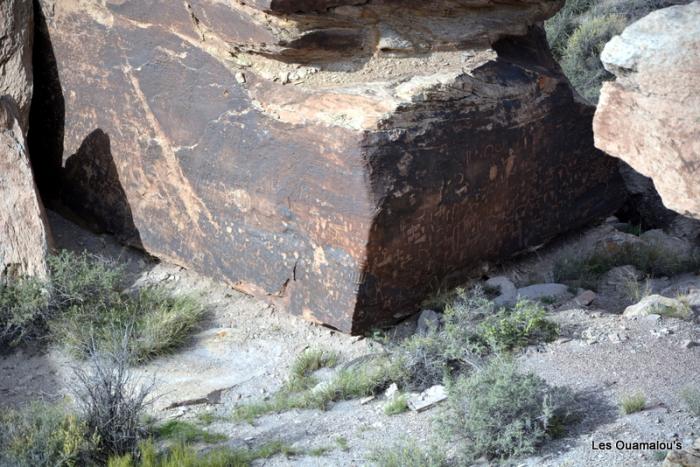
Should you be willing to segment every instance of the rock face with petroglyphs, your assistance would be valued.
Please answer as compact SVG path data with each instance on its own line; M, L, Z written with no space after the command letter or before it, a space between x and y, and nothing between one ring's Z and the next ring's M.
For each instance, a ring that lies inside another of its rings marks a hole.
M629 26L621 35L613 38L606 46L601 57L606 68L616 75L616 80L604 83L594 122L595 144L606 152L623 160L639 173L651 178L665 206L683 215L700 219L700 73L700 0L687 5L675 6L656 11Z
M65 109L64 137L61 151L47 151L39 165L62 165L61 203L150 253L232 283L237 288L272 298L292 312L354 334L412 313L428 292L463 279L485 262L501 260L614 211L625 198L614 161L593 148L591 127L592 109L578 101L550 55L538 23L555 13L561 1L417 0L259 0L244 3L232 0L127 0L100 2L93 0L42 1L41 19L52 46L43 61L58 67L41 86L62 90Z

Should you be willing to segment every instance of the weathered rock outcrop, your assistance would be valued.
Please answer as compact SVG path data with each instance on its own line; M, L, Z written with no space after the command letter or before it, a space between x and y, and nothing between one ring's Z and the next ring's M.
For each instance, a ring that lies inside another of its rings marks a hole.
M19 107L19 121L25 136L28 129L29 110L32 97L32 46L34 33L33 10L32 0L2 0L0 4L0 96L10 95Z
M43 207L35 186L20 122L20 114L12 98L6 96L0 98L0 283L20 277L27 276L46 277L47 271L46 258L50 248L51 238Z
M700 219L700 91L700 2L696 1L687 5L670 7L652 13L628 27L621 35L613 38L606 46L601 56L604 66L617 77L616 81L604 83L594 121L595 145L608 153L622 159L638 172L652 179L665 205L678 213Z
M65 100L65 128L62 202L153 254L227 280L241 289L278 298L293 312L352 333L416 312L416 303L436 288L462 279L485 261L502 259L615 210L624 197L615 162L592 147L591 108L578 102L548 51L542 32L534 24L553 14L562 2L545 0L518 1L442 0L437 2L384 0L259 0L251 2L203 0L123 0L106 4L93 0L42 1Z

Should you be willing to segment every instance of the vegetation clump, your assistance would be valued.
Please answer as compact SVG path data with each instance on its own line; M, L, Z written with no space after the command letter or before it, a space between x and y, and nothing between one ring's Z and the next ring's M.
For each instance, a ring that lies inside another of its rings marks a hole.
M415 335L403 341L391 351L395 359L399 361L404 369L402 385L407 388L420 390L441 382L451 375L460 373L467 369L478 368L485 357L491 354L513 351L531 344L552 341L558 337L558 326L547 318L545 308L539 303L521 300L512 308L498 308L489 300L481 289L477 287L468 292L461 290L455 300L447 306L443 315L443 326L439 329L433 329L425 335Z
M641 393L637 393L629 395L623 396L620 401L620 405L621 411L625 414L630 414L638 412L644 410L646 403L646 397Z
M622 32L627 25L655 10L672 4L672 0L567 0L562 9L544 24L550 46L555 57L561 64L564 72L578 92L590 101L597 103L602 83L614 77L605 70L599 57L605 45L613 36Z
M62 466L88 465L98 440L90 435L86 423L73 414L63 405L53 405L35 402L21 410L8 410L0 414L0 465L23 467Z
M252 449L242 448L220 447L203 452L199 452L191 446L182 442L169 449L159 453L153 441L149 439L140 443L138 453L134 455L130 454L110 458L107 464L108 467L246 467L256 460L269 458L279 454L289 457L302 453L283 442L278 441L267 443Z
M369 456L369 460L379 467L441 467L447 465L444 456L434 448L427 450L423 450L415 443L404 441L393 446L373 450Z
M389 401L384 407L384 413L389 416L398 414L406 412L409 409L407 396L403 394L397 394L394 398Z
M689 411L695 415L695 416L700 417L700 389L689 386L683 388L680 395L685 404Z
M44 288L42 283L34 279L26 278L11 284L0 284L0 349L7 349L36 338L44 334L47 320L49 316L48 292Z
M184 343L205 315L205 309L196 298L189 296L173 296L161 287L149 287L131 292L122 291L125 270L109 260L85 253L76 254L64 250L49 258L50 278L44 283L31 278L0 286L0 345L14 346L34 340L49 340L62 344L75 354L84 357L94 347L109 350L109 346L119 340L127 327L131 335L129 342L132 362L138 363L172 351Z
M673 276L685 272L693 271L700 267L700 256L696 252L686 255L681 255L657 243L626 243L612 249L598 248L586 255L567 258L559 260L554 267L554 281L566 283L574 287L597 289L601 277L607 272L616 267L631 265L637 270L650 277Z
M500 459L534 453L536 448L548 438L560 435L575 413L573 408L574 398L568 389L552 387L536 375L519 373L513 362L500 358L494 358L488 365L468 376L460 376L448 386L449 397L442 417L439 421L447 441L459 440L459 459L464 465L484 456L491 459Z

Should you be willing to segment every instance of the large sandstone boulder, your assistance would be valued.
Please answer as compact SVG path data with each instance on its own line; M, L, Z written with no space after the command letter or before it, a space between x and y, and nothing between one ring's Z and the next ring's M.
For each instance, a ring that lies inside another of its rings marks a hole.
M51 238L43 207L34 183L20 120L19 112L12 98L5 96L0 99L0 283L26 276L45 278L47 274L46 258L49 252Z
M700 91L700 1L695 1L687 5L670 7L656 11L631 25L607 44L601 56L604 66L617 77L616 81L604 83L594 121L595 145L608 153L622 159L638 172L651 178L665 205L678 213L700 219Z
M42 0L57 73L45 86L62 89L65 102L65 137L59 157L64 164L61 202L154 255L229 281L239 289L275 298L296 314L354 333L413 313L427 293L461 280L483 262L500 260L615 210L625 198L614 160L592 148L592 109L578 101L550 55L543 34L535 25L556 12L562 2L549 0L508 1L460 0L421 1L279 0L236 1L100 0Z
M0 96L8 95L12 97L19 107L19 121L25 136L28 128L29 113L32 95L32 46L34 34L33 9L32 0L1 0L0 5Z

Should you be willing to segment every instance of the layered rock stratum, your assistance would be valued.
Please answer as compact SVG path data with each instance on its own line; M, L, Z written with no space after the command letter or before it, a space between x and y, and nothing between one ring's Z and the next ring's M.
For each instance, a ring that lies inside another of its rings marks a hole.
M651 178L665 206L683 215L700 219L700 79L700 2L696 1L687 5L675 6L655 11L631 25L607 44L601 55L604 66L616 76L616 80L604 83L594 121L595 143L597 147L623 160L639 173Z
M562 1L419 0L310 0L306 1L162 0L40 0L51 46L42 62L56 65L56 73L46 73L42 87L62 90L66 127L48 139L40 164L62 166L61 203L151 254L227 281L239 289L272 298L293 313L355 334L411 314L427 294L461 281L485 262L500 260L536 246L561 233L613 212L625 198L615 160L594 149L591 129L592 109L578 100L550 54L539 23L557 11Z

